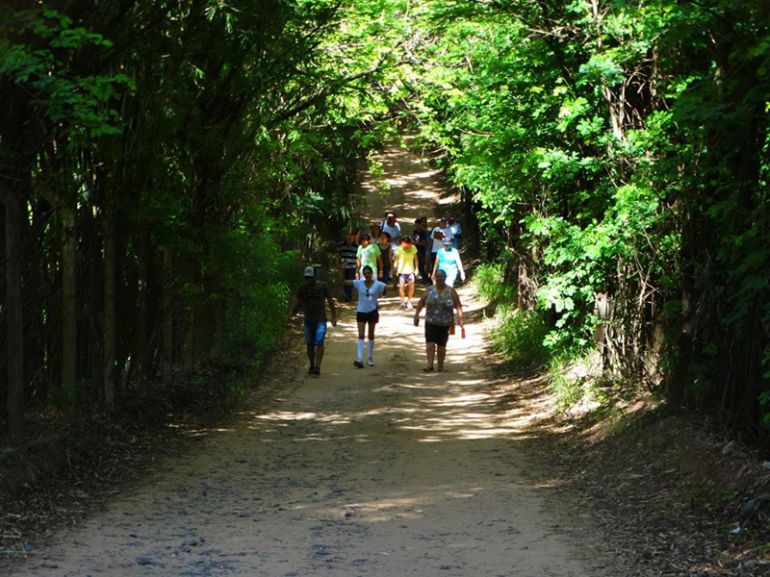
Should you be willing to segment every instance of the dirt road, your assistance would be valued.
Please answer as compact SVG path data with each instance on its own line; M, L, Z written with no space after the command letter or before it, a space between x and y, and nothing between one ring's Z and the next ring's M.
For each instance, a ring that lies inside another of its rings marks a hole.
M303 351L294 351L277 361L270 390L277 391L266 404L254 402L229 426L209 433L190 453L168 461L152 478L83 523L61 535L46 549L37 551L11 575L29 577L235 576L306 577L318 576L429 577L437 576L552 577L607 575L608 560L591 558L575 536L562 529L562 521L544 496L547 490L527 480L528 457L520 446L529 415L499 407L506 385L491 380L481 321L470 325L465 341L455 336L449 341L446 373L422 374L424 359L422 328L414 328L409 312L399 311L394 291L383 307L373 368L354 369L355 335L353 307L345 307L338 327L330 329L321 377L307 377ZM436 175L416 157L394 150L385 159L393 179L390 199L372 198L371 215L379 217L385 202L397 208L405 222L412 222L419 212L435 210ZM482 306L465 286L460 293L470 313Z

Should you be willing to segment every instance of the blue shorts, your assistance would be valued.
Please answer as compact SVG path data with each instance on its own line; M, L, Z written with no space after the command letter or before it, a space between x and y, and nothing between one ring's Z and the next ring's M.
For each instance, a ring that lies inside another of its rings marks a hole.
M327 323L324 321L318 322L314 322L305 322L304 327L304 332L307 346L323 346L327 329Z

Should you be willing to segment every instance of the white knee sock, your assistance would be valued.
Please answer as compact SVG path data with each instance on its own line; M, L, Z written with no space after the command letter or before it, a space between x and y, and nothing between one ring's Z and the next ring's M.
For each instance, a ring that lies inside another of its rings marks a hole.
M368 360L371 361L373 360L374 340L370 339L367 344L368 344Z
M357 342L357 360L361 363L363 359L364 345L364 339L358 339Z

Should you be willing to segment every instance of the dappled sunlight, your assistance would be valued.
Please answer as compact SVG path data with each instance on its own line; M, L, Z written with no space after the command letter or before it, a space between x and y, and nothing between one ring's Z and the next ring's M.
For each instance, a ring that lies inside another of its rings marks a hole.
M379 420L403 433L419 436L418 441L435 442L442 440L462 440L473 441L497 438L525 438L521 433L530 417L523 409L512 409L501 412L495 409L499 395L479 392L455 393L456 386L447 388L446 382L427 391L422 384L413 383L409 385L400 385L395 389L419 390L422 395L405 399L401 402L364 407L357 411L339 412L278 411L252 416L250 429L268 432L281 430L294 424L303 423L312 424L312 430L301 436L306 440L321 441L339 437L347 433L342 428L361 428L367 430L378 430L368 421ZM372 389L379 392L394 391L393 384Z
M428 488L420 492L412 491L407 495L397 490L376 500L343 502L338 506L317 507L314 503L304 502L295 503L289 506L289 510L306 514L319 519L336 518L339 514L340 507L346 511L348 516L354 518L357 522L370 523L384 523L399 520L416 519L425 517L425 509L439 503L472 499L482 492L490 489L486 486L478 485L457 487L466 483L458 483L453 485L444 485Z

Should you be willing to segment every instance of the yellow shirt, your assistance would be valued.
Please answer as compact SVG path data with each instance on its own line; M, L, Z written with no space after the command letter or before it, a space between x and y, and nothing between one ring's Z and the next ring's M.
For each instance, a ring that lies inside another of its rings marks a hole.
M402 245L395 250L395 270L399 274L407 274L411 273L413 274L417 272L414 261L418 251L417 247L413 245L406 248Z

